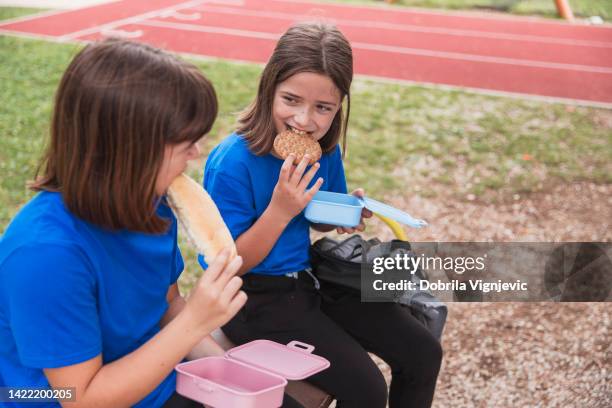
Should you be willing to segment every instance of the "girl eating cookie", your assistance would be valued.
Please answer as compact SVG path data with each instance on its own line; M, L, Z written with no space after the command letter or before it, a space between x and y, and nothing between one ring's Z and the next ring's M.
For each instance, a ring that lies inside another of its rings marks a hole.
M404 307L394 303L361 303L359 298L329 284L320 283L311 275L309 260L310 230L331 231L334 226L309 223L302 212L318 190L346 193L347 189L340 145L346 150L346 136L350 107L350 87L353 75L353 60L351 47L342 33L333 26L317 23L303 23L289 28L281 37L261 76L256 98L240 117L238 129L212 151L205 166L204 185L218 207L236 243L238 253L245 260L239 272L243 275L243 289L249 296L247 303L222 329L233 342L241 344L261 337L283 343L298 340L315 346L315 352L331 361L330 368L307 379L336 398L338 407L391 408L426 407L431 405L442 355L439 343ZM389 392L382 374L367 352L376 353L391 366L393 376ZM365 227L362 222L357 228L338 227L339 233L352 233ZM364 195L363 189L354 189L353 195ZM321 154L319 158L313 143L320 146ZM363 210L363 218L373 215L367 210Z

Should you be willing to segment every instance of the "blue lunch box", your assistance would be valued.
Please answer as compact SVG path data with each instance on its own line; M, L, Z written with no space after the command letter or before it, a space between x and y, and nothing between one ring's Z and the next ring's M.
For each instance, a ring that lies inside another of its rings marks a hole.
M414 228L420 228L428 225L422 220L414 218L405 212L383 203L366 197L361 198L346 194L323 191L318 191L307 206L305 212L305 217L312 222L347 227L355 227L360 223L362 209L365 207L373 212L384 216Z

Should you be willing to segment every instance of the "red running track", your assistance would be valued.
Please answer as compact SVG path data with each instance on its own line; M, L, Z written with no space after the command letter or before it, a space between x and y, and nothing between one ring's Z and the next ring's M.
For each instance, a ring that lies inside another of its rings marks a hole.
M317 19L335 23L348 37L353 47L357 74L398 80L483 90L487 92L519 94L578 101L589 104L612 107L612 25L590 26L528 18L440 12L384 6L369 7L287 0L198 0L182 2L178 0L125 0L76 10L46 13L0 24L0 33L41 37L58 41L88 41L111 35L129 37L177 52L261 63L267 60L279 35L293 22Z

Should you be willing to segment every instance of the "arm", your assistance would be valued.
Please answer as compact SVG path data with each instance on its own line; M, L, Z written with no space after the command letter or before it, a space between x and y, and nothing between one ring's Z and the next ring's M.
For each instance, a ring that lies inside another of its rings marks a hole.
M76 401L71 403L63 403L65 407L116 407L131 406L149 394L199 342L213 330L229 321L246 302L246 295L239 289L242 284L241 279L234 276L241 264L241 258L237 257L227 265L229 251L225 250L215 261L195 286L188 301L182 307L173 296L171 311L177 312L176 317L170 319L165 315L163 320L164 326L156 335L136 350L111 363L103 365L101 355L81 363L64 367L43 369L51 387L76 387Z
M315 163L308 172L304 174L309 158L307 154L297 166L293 166L294 155L290 155L282 165L278 181L273 193L270 203L264 212L255 223L236 240L237 252L243 257L244 262L239 272L240 276L260 263L269 253L290 221L303 210L323 183L323 179L319 178L311 188L307 190L308 185L318 170L319 164Z
M236 242L237 252L243 257L244 261L243 266L238 272L241 276L260 263L270 252L284 230L290 220L282 219L276 215L274 210L269 205L268 207L255 223L255 224L237 238Z
M169 287L167 295L168 308L160 323L160 327L164 327L178 315L184 308L187 303L185 299L180 294L177 283L175 283ZM223 355L224 351L209 334L207 335L191 350L187 356L187 360L191 360L208 356L219 355Z
M137 350L111 363L103 365L101 354L82 363L60 368L45 369L44 373L52 387L76 387L76 401L72 403L63 403L63 407L127 407L133 405L150 393L172 370L205 333L205 331L193 330L192 325L185 316L172 321L160 332Z

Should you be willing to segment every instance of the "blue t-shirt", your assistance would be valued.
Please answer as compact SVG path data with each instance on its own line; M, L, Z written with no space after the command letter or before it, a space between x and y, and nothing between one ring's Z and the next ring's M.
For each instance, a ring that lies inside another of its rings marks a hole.
M247 141L237 134L233 133L212 150L206 162L203 184L217 206L234 239L238 237L250 228L267 208L278 180L283 161L270 154L257 156L249 150ZM264 260L249 272L254 273L272 275L282 275L286 273L299 271L309 267L310 224L301 211L287 226L270 252ZM347 189L340 149L337 145L332 152L321 156L319 169L308 187L312 186L320 176L325 180L319 190L346 193ZM205 261L200 255L199 259L201 266L206 267Z
M157 235L125 231L114 232L102 229L73 215L65 206L60 193L43 192L38 194L17 214L0 240L0 386L47 387L48 383L42 369L61 367L83 362L101 354L105 365L135 350L159 332L159 323L168 308L166 297L170 285L176 282L183 268L183 261L177 245L176 220L167 206L161 203L157 209L160 216L172 220L169 232ZM160 407L175 390L175 375L172 371L159 386L136 406L141 407ZM48 407L60 407L55 402Z

